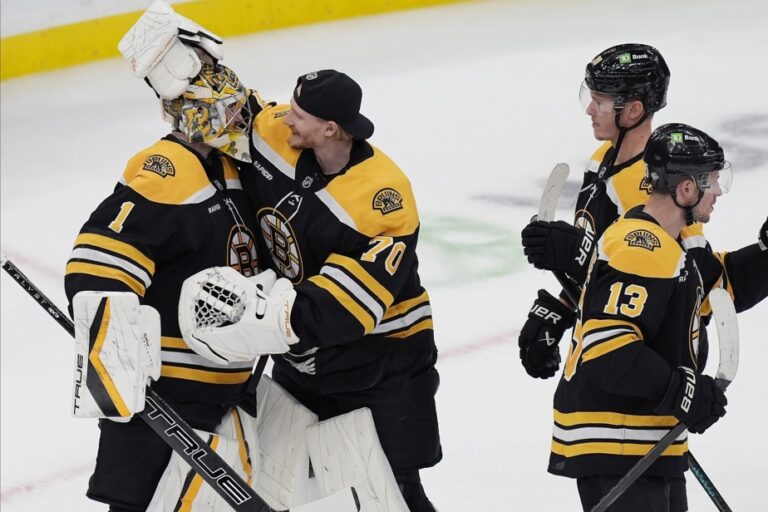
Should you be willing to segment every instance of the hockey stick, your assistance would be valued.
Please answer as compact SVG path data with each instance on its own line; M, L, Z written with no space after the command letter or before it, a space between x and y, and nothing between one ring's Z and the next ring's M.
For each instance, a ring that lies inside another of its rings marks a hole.
M539 220L550 222L554 220L556 210L561 192L569 174L569 166L564 163L558 163L553 168L546 182L541 198L537 215L531 221ZM552 272L562 287L574 310L577 309L580 292L578 285L571 280L564 272Z
M715 379L716 384L724 391L735 377L738 365L739 352L738 347L738 326L735 308L729 295L722 289L715 289L710 292L709 297L718 334L720 360ZM679 423L669 432L621 478L617 484L592 508L590 512L603 512L617 500L661 455L687 428L685 424ZM719 500L709 494L720 511L731 511L718 492Z
M533 220L537 219L551 222L553 220L562 189L569 173L568 164L558 163L552 170L542 193L538 214ZM692 472L705 491L717 506L719 510L726 511L730 509L706 473L690 451L688 451L688 461ZM561 272L553 272L570 302L574 305L574 309L578 306L578 302L581 292L581 288L565 274Z
M146 392L146 406L139 415L155 433L159 436L178 454L237 512L275 512L205 441L149 386ZM37 303L74 338L75 332L73 321L57 307L10 261L4 255L0 255L1 266ZM359 512L360 508L359 500L353 487L349 487L332 495L308 504L297 507L285 512L313 512L328 511Z

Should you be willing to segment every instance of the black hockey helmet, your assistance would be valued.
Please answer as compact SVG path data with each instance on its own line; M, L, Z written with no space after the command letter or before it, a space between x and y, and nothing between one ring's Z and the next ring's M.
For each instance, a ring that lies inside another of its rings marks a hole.
M585 85L589 90L610 95L614 98L614 106L616 113L620 112L628 101L637 98L642 102L647 112L655 112L666 106L666 96L670 78L670 71L664 59L658 50L648 45L631 43L614 46L600 53L586 66Z
M686 177L693 178L702 193L712 185L712 172L719 171L720 176L716 179L724 193L730 188L731 179L730 164L725 160L723 150L717 141L702 131L682 123L671 123L660 126L653 132L646 146L644 156L647 178L654 190L673 192L679 182Z

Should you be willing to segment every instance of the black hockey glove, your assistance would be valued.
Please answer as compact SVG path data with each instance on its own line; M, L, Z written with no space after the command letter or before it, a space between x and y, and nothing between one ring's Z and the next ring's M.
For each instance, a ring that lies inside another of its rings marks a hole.
M523 366L528 374L533 377L545 379L554 376L558 369L561 359L558 344L565 330L573 326L575 314L557 299L543 289L538 291L538 296L528 314L528 319L524 325L519 336L520 358Z
M758 243L760 247L764 252L768 254L768 217L765 222L762 226L759 233L758 239Z
M594 243L594 237L583 229L574 226L564 221L547 222L543 221L533 221L523 229L521 235L524 252L529 262L537 268L558 272L565 272L579 283L584 283Z
M670 379L666 393L656 410L657 413L666 414L672 414L688 427L689 431L693 433L702 433L722 417L726 412L727 399L724 393L716 384L712 377L696 373L688 367L678 367Z

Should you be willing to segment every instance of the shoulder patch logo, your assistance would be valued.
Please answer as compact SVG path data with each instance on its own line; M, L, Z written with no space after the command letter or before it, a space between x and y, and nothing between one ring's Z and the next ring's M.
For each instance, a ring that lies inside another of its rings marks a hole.
M661 244L659 239L656 235L649 231L640 229L633 231L627 234L624 240L627 241L629 246L634 247L640 247L652 251L656 248L660 248Z
M393 189L389 188L384 188L375 194L372 204L373 209L381 211L381 213L385 215L397 210L402 209L402 197L400 193Z
M167 157L157 154L148 156L143 165L143 169L159 174L163 179L167 176L175 176L175 168L172 162Z

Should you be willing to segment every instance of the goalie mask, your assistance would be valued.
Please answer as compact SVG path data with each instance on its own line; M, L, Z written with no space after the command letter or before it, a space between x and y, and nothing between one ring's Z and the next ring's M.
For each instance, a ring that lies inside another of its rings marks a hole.
M191 82L182 95L171 100L162 100L163 117L186 136L192 143L205 143L238 160L251 162L249 147L249 127L252 115L248 102L248 92L232 70L220 64L211 65L203 63L201 71Z

